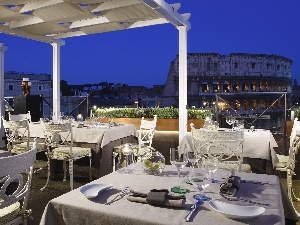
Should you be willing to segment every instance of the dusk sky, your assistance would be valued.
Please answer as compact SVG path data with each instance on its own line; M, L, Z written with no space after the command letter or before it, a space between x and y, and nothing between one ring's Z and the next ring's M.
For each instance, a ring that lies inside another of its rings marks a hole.
M287 57L293 60L292 68L292 77L300 82L300 0L295 0L164 0L168 3L181 2L179 13L191 13L190 22L192 27L188 32L188 53L218 53L225 55L232 53L244 53L273 54ZM160 25L99 34L65 39L66 43L61 49L61 79L65 80L70 84L95 84L100 82L123 83L130 85L141 85L149 87L156 84L165 84L171 62L178 53L178 30L171 24ZM0 33L0 40L8 49L5 54L5 71L12 71L30 73L43 73L52 74L52 46L49 44L11 36Z

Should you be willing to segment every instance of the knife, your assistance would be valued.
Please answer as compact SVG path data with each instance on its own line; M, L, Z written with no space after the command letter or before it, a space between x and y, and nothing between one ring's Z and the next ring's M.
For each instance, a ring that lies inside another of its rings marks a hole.
M186 217L185 220L186 222L190 222L191 217L198 207L203 204L203 201L202 200L198 200L195 204L193 204L189 213Z

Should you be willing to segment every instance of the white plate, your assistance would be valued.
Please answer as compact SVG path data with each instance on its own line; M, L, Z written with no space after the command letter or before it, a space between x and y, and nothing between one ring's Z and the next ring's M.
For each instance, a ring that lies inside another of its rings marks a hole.
M213 200L209 202L210 207L218 212L223 215L229 218L235 219L248 220L259 216L265 212L265 208L258 206L243 206L237 205L215 200Z
M86 185L80 188L80 192L86 197L88 198L92 198L96 197L99 193L112 187L114 186L111 184L88 184L90 185Z

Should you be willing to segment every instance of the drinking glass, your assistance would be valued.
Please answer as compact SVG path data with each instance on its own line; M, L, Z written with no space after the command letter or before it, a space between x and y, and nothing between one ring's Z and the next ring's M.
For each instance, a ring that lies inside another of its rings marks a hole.
M213 173L217 171L219 163L219 159L215 156L209 155L211 156L202 156L201 159L201 168L205 171L206 175L206 180L210 181L209 182L209 183L213 182L212 175Z
M239 129L244 129L244 120L238 120L238 125Z
M200 192L198 196L199 196L200 199L204 201L205 199L208 200L211 198L204 194L204 190L209 186L210 181L207 179L199 179L199 176L204 175L197 169L196 168L193 174L191 172L189 175L189 182L195 187L196 187L199 192Z
M186 153L188 162L192 163L191 164L191 165L190 169L189 174L194 175L195 173L195 166L198 161L198 158L195 152L188 152Z
M60 112L59 119L61 122L64 120L64 112Z
M188 162L188 160L186 154L186 153L181 154L177 148L170 148L170 161L173 166L177 169L178 175L178 186L180 189L180 171L185 167Z
M124 171L125 173L129 173L132 171L128 168L129 162L129 154L130 156L133 150L129 144L124 144L124 146L122 148L122 153L125 157L125 163L126 169Z
M230 115L226 117L226 123L230 125L231 126L232 126L235 120L235 119L236 118L231 115Z

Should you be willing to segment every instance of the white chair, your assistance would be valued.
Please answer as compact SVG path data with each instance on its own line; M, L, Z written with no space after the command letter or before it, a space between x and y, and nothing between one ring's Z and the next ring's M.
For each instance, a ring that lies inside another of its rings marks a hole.
M12 156L4 157L0 157L0 186L1 184L0 193L0 224L27 224L27 220L31 215L31 210L27 210L27 204L30 191L32 177L33 171L33 167L36 156L37 148L37 140L36 138L32 149L20 154ZM12 190L8 193L9 185L12 183L18 184L16 190Z
M30 142L30 137L29 124L28 120L13 121L6 121L2 116L2 121L7 141L7 149L13 154L19 154L29 150Z
M157 115L154 115L154 116L153 120L147 120L143 117L142 117L140 126L138 131L137 132L138 139L138 143L125 143L119 146L114 147L113 156L113 171L117 170L116 169L116 163L115 165L116 160L116 157L119 156L118 158L119 164L121 161L122 155L121 151L124 145L125 144L129 144L129 145L133 150L133 154L131 154L131 161L139 161L141 160L141 156L149 150L151 149L153 139L156 127L157 119ZM126 161L125 164L127 165L130 163ZM128 158L127 156L125 160L129 159Z
M73 191L73 162L81 158L85 157L89 157L90 165L90 180L92 180L91 161L92 157L91 148L77 147L73 146L73 136L72 127L71 123L54 123L46 122L41 124L43 126L46 145L48 146L47 156L48 160L48 170L47 181L45 185L41 190L43 190L48 185L50 177L50 159L63 160L64 178L64 182L66 179L66 161L70 162L69 163L70 186Z
M7 148L11 153L12 154L19 154L28 151L28 149L32 148L34 141L32 141L30 134L29 124L29 120L25 119L21 120L11 120L7 121L2 117L3 126L4 128L7 141ZM39 142L37 146L37 150L38 152L45 151L45 144L39 141Z
M193 150L196 151L196 154L209 156L207 157L213 156L218 158L219 162L218 168L233 171L251 172L251 168L249 164L243 164L243 152L244 134L244 130L226 130L222 131L201 129L196 129L193 123L190 124L193 144Z
M300 198L296 197L296 196L293 189L293 176L296 175L295 170L296 158L296 154L297 154L300 147L300 120L299 122L297 118L294 120L294 124L291 133L290 140L289 155L283 155L277 154L279 161L275 166L276 171L286 173L287 183L287 190L288 196L294 208L293 201L293 197L296 201L300 201ZM299 213L295 210L298 216L299 217L300 217L300 213Z
M140 128L138 131L138 150L140 154L143 152L143 148L151 147L152 146L152 142L155 132L157 120L157 115L154 115L154 116L153 120L149 121L144 119L144 117L142 117Z
M24 119L28 120L29 123L33 122L31 120L31 115L29 110L28 113L24 114L18 114L14 115L9 112L8 114L9 116L9 120L11 121L15 121L26 120Z

